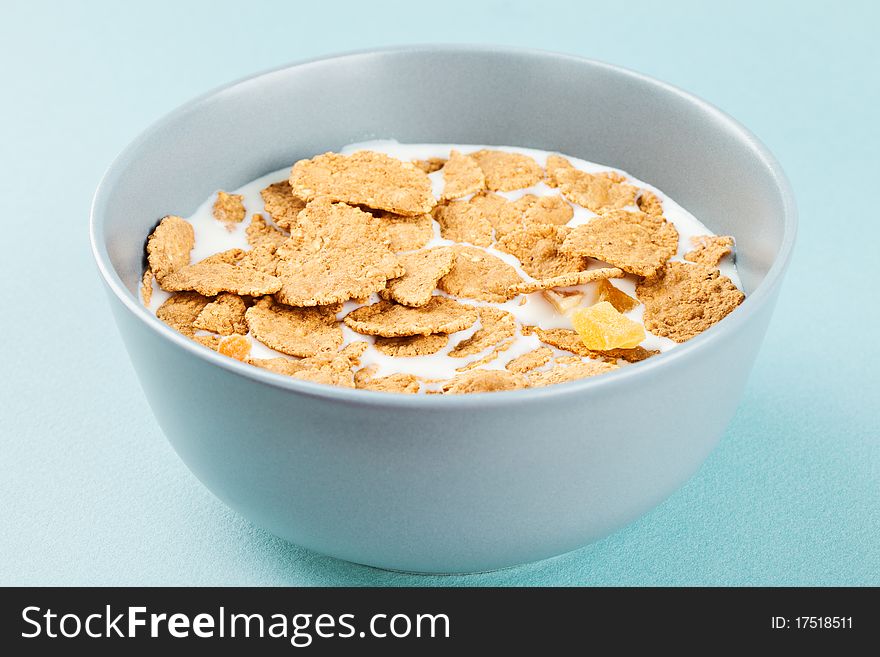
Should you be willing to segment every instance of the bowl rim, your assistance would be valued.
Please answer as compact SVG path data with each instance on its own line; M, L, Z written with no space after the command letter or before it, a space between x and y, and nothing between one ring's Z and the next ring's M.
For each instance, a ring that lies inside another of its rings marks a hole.
M725 335L736 331L770 301L790 261L797 230L797 210L791 185L778 161L755 135L733 118L712 104L673 85L632 70L585 57L546 50L489 45L449 44L422 44L353 50L295 61L243 77L203 93L157 119L128 144L111 163L100 180L91 204L89 223L91 249L103 282L130 313L154 331L194 357L256 382L309 397L353 405L407 409L476 409L541 401L551 397L557 399L601 389L608 390L627 385L632 377L643 376L699 354ZM332 61L378 56L434 52L525 56L550 60L566 61L601 69L677 96L725 125L751 149L775 183L783 202L783 234L778 253L762 281L734 312L704 332L671 350L600 376L542 387L457 395L418 395L389 393L315 383L279 374L235 360L203 347L162 322L131 294L111 264L106 246L103 221L109 192L140 146L161 131L166 124L233 88L289 69L319 65Z

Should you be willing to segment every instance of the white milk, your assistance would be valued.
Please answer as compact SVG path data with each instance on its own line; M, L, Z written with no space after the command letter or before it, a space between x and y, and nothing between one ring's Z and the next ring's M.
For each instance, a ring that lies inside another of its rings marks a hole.
M519 147L439 144L402 144L389 140L351 144L340 151L347 154L360 150L379 151L404 161L418 159L447 158L452 148L467 154L486 147L528 155L544 167L548 154L564 155L576 168L590 173L613 171L626 176L628 182L640 188L650 190L661 199L665 218L673 223L679 234L679 251L673 260L682 260L683 254L692 249L690 237L713 234L697 219L660 190L617 169L561 154ZM436 354L408 358L387 356L370 346L361 359L362 365L377 365L377 376L399 373L410 373L426 379L447 379L456 375L458 369L491 353L492 349L466 358L452 358L447 355L457 343L470 337L480 326L479 321L470 328L450 335L448 345ZM249 219L231 227L213 218L212 207L217 195L212 195L187 219L195 230L195 245L190 257L194 263L217 252L234 248L249 249L245 233ZM462 303L476 306L493 305L512 313L519 323L545 328L572 328L570 317L559 314L540 292L525 295L526 301L521 305L522 295L502 304L488 304L476 300L458 299ZM270 184L287 178L290 171L288 167L257 179L231 192L242 195L249 216L259 212L271 223L271 218L265 210L260 191ZM542 345L537 337L517 334L514 345L480 368L502 370L509 361ZM511 201L527 194L542 196L560 193L542 182L530 188L498 193ZM648 333L641 346L666 352L677 345L671 340ZM478 247L513 266L524 280L534 280L520 268L520 262L513 256L490 247ZM741 289L733 256L726 256L719 265L720 272ZM597 215L574 204L574 215L567 225L575 226L588 222ZM252 358L269 358L283 355L252 339ZM584 292L583 307L596 302L596 283L564 289ZM634 298L636 276L612 280L615 286ZM373 343L373 338L356 333L343 324L342 328L346 344L359 340ZM169 295L154 284L151 310L156 311ZM435 196L439 197L443 187L442 170L430 175ZM439 225L434 221L434 237L426 247L454 244L440 237ZM640 305L625 315L641 323L644 307ZM340 319L361 304L349 301L338 315ZM552 349L557 356L572 356L569 352ZM379 297L374 294L368 303L375 303Z

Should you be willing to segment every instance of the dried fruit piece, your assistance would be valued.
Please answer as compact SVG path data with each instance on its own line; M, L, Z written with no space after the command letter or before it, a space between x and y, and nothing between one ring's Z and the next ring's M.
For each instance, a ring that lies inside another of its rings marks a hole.
M597 286L597 300L601 302L608 302L618 311L622 313L628 312L638 306L639 302L620 290L607 279L599 282Z
M467 155L463 155L456 150L452 150L449 158L443 167L444 189L441 199L448 200L462 197L485 189L486 181L482 170L477 162Z
M438 352L448 344L449 338L448 334L438 333L436 334L407 336L399 337L376 337L374 345L379 352L392 357L411 357L428 355Z
M221 190L217 192L217 197L212 208L212 214L216 220L229 223L238 223L244 220L246 213L242 195L234 194L229 194Z
M608 302L603 301L589 307L576 310L572 316L573 325L587 349L605 351L612 349L631 349L639 345L646 337L644 327L639 323L628 318L619 312Z
M163 218L148 239L146 249L148 256L149 267L161 286L165 278L177 270L188 265L190 261L190 252L194 245L194 231L191 225L181 217L170 215Z
M284 180L270 185L261 191L261 195L266 211L276 225L285 230L291 230L297 219L298 214L306 205L305 201L295 196L288 181Z
M496 246L497 249L513 255L519 260L524 271L535 278L549 278L562 274L582 271L587 269L587 259L581 256L563 253L559 250L570 230L568 227L543 224L536 224L515 230L500 238Z
M652 333L669 338L677 342L683 342L706 330L732 312L744 299L743 293L725 276L721 276L719 270L703 265L678 262L670 262L657 278L644 280L636 286L636 294L645 306L644 320L645 328Z
M382 298L408 306L417 307L426 305L431 299L438 281L452 269L455 257L453 250L448 247L436 247L431 249L423 250L400 256L400 263L406 271L403 275L388 282L386 289L379 291Z
M619 278L624 276L624 272L618 268L610 267L564 274L531 282L522 282L510 288L511 293L525 294L557 287L567 287L585 284L608 278Z
M343 343L342 331L336 319L337 306L324 306L305 308L290 307L275 303L272 299L267 297L259 301L246 311L246 319L253 337L268 347L289 355L307 357L323 352L334 351Z
M477 248L458 245L453 246L456 256L452 270L438 282L439 289L456 296L492 302L502 302L515 297L517 293L511 288L522 281L515 269L500 259Z
M276 272L282 284L275 297L281 302L293 306L317 306L364 297L385 287L387 280L402 275L405 271L385 242L377 239L382 233L382 222L368 213L343 203L332 203L325 198L310 203L301 213L289 240L276 251L279 261Z
M407 216L421 215L430 212L436 202L432 192L431 181L424 172L410 163L401 161L382 153L367 151L359 151L350 155L328 153L297 162L292 168L289 181L294 195L308 202L320 197L355 205L362 205Z
M461 394L510 390L527 387L528 383L523 375L503 370L491 370L477 369L458 375L444 384L440 390L445 394Z
M634 186L619 181L623 178L610 172L604 173L590 174L574 168L556 168L554 172L555 179L562 194L570 201L597 213L609 210L622 208L634 204L639 190Z
M276 248L280 246L287 240L288 236L274 227L269 225L261 214L254 214L251 219L251 223L246 230L246 236L248 244L254 248L263 247Z
M156 313L158 318L179 332L188 337L193 337L195 333L194 322L206 305L212 300L195 292L181 292L171 296L159 307Z
M460 358L474 355L496 345L505 340L514 336L516 332L516 323L512 314L501 309L490 307L482 307L478 309L481 326L472 336L458 343L449 353L449 357Z
M508 191L530 187L542 180L543 170L532 157L516 153L493 150L481 150L469 155L477 162L485 177L486 187L493 191Z
M722 258L730 254L734 245L734 238L730 236L698 236L691 238L691 242L696 248L684 255L684 259L692 262L712 267L716 267Z
M580 292L572 292L549 289L542 291L542 295L554 308L559 314L566 314L580 305L584 298L584 294ZM600 283L605 282L605 278Z
M565 365L557 364L547 371L533 373L528 376L529 384L534 387L538 387L568 382L594 376L616 370L617 366L613 364L592 360L588 360Z
M506 369L513 372L521 373L525 373L541 367L550 361L553 353L549 347L542 346L535 349L513 359L506 364Z
M355 309L344 318L345 324L359 333L387 337L393 337L417 335L427 335L435 333L452 333L469 327L477 320L477 313L475 309L449 298L436 296L425 306L413 308L385 301Z
M573 229L560 248L562 252L592 257L609 263L627 272L646 277L654 275L676 252L678 247L678 234L674 226L661 217L657 217L640 212L614 211L598 217Z
M210 303L205 306L193 322L194 328L209 331L222 335L245 334L249 331L245 316L247 307L243 299L237 295L224 293L219 295Z
M221 354L235 359L241 361L245 361L250 353L251 347L251 342L243 335L237 334L233 334L221 339L217 347L217 351Z

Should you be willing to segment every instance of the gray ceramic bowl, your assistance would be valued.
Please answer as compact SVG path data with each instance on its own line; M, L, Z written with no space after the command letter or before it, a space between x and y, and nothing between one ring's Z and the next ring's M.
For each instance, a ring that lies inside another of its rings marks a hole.
M152 126L116 159L97 190L91 217L92 246L119 329L157 421L184 462L213 493L252 522L291 541L340 558L386 568L435 573L488 570L561 554L608 534L657 505L695 472L723 433L737 405L769 320L794 241L796 213L790 189L777 162L749 132L709 104L665 84L609 65L563 55L497 48L432 46L358 53L294 65L243 80L190 102ZM719 325L670 352L601 377L546 388L465 396L407 396L327 387L280 376L212 353L170 329L141 306L137 294L145 237L158 218L170 212L186 215L217 188L232 188L305 157L376 136L403 141L516 145L554 150L619 167L662 188L717 232L737 236L739 270L749 298Z

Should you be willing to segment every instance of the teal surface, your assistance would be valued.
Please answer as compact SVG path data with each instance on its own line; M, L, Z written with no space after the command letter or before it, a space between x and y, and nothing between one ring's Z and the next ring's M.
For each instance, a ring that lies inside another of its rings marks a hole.
M366 2L152 2L5 2L0 29L0 179L2 186L0 440L0 584L575 585L880 584L880 432L878 428L878 221L880 54L876 32L880 4L869 2L509 2ZM499 43L570 52L630 67L692 91L726 110L754 131L780 159L794 185L802 216L798 248L772 325L738 412L721 444L694 479L649 515L603 541L559 558L508 570L475 576L425 577L383 572L325 557L285 543L250 525L214 499L180 463L155 424L116 332L88 249L87 219L92 190L115 155L148 124L191 97L238 77L294 60L364 47L417 42Z

